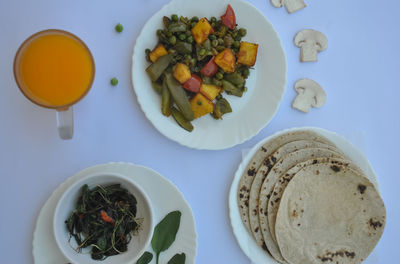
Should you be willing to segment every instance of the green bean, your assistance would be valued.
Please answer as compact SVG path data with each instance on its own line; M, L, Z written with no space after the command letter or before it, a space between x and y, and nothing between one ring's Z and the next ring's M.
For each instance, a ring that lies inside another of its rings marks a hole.
M192 45L188 43L184 42L178 41L175 46L176 51L181 54L191 54L192 52Z
M158 60L149 66L147 67L146 71L152 81L156 81L166 69L168 67L172 60L172 56L170 53L159 58L158 59Z
M244 91L228 81L224 80L222 80L222 86L225 92L227 92L229 94L234 95L240 97L242 96L243 92Z
M238 73L237 72L233 72L233 73L226 74L224 78L227 82L228 81L238 87L242 87L245 81L243 77Z
M180 32L185 32L186 30L186 25L184 23L180 22L174 22L170 24L167 29L169 29L167 30L173 33Z
M185 118L190 121L194 119L194 114L185 91L172 75L171 73L165 73L165 78L167 86L171 94L174 101Z
M172 115L176 122L183 128L189 132L193 131L193 126L190 121L188 121L180 111L174 107L172 107L171 110Z
M157 82L154 82L153 80L152 85L153 89L159 94L161 95L162 93L163 86Z
M231 113L232 111L232 109L228 101L221 96L220 98L218 98L215 104L213 114L212 112L212 116L216 119L222 119L222 116L227 113Z
M166 83L166 79L164 77L162 88L162 93L161 108L162 114L167 117L171 115L172 100L170 91L169 90Z

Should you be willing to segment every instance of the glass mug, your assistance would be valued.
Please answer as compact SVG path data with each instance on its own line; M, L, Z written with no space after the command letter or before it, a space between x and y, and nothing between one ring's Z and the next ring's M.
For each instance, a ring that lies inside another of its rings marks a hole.
M22 93L32 102L42 107L54 109L57 111L57 126L59 134L62 139L71 139L73 135L73 113L72 106L83 98L89 91L93 83L95 74L95 65L93 57L90 51L84 42L76 36L71 33L62 30L54 29L50 29L35 33L24 41L17 51L14 61L14 76L17 84Z

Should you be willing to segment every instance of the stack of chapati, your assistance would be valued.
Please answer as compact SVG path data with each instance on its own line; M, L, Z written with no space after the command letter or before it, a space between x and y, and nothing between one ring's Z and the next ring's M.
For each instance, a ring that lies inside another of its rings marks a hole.
M291 264L330 263L340 264L351 263L360 263L366 259L377 243L383 233L386 217L386 212L384 204L376 188L365 175L363 171L329 140L317 133L310 130L299 130L278 135L267 142L254 154L240 180L238 191L238 198L239 210L243 223L260 246L278 262Z

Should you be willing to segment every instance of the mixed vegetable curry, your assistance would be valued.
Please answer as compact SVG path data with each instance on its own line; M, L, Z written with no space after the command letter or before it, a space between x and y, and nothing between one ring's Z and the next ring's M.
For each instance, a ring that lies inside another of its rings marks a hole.
M146 59L152 63L146 70L152 82L155 91L161 95L161 113L167 117L171 115L181 127L190 132L194 129L190 121L210 113L216 119L221 119L224 114L232 112L230 104L223 96L223 92L229 95L241 97L246 90L246 80L250 74L250 69L256 62L258 45L241 40L247 33L246 28L237 28L235 13L229 4L225 13L220 19L213 17L211 19L194 17L188 18L174 14L170 17L163 16L164 28L157 30L158 42L154 50L146 49Z

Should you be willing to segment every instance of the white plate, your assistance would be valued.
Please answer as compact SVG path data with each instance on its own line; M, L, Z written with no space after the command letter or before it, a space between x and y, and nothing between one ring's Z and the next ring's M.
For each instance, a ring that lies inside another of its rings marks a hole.
M284 94L286 83L286 58L279 38L273 27L260 11L250 4L239 0L223 0L219 1L211 0L196 1L192 0L173 0L148 20L137 39L133 54L132 78L134 90L141 108L147 117L160 133L181 144L192 148L213 150L229 148L251 138L270 122L276 112ZM241 98L224 94L225 98L230 102L233 112L225 115L223 120L215 120L209 115L204 116L192 122L194 129L191 133L183 129L170 117L168 118L162 115L160 110L161 98L153 89L149 78L145 70L149 64L145 59L145 48L153 49L157 42L156 30L162 27L162 17L176 14L190 17L194 16L210 18L212 16L219 17L225 12L228 2L233 8L236 15L236 21L239 27L247 28L247 34L243 40L259 44L257 60L254 69L251 73L246 85L248 89Z
M63 264L68 263L58 248L51 230L53 214L58 201L65 189L79 179L88 175L96 173L116 173L125 175L131 177L136 183L142 187L150 199L153 210L153 216L155 225L171 211L178 210L182 212L180 227L177 234L176 239L168 250L160 254L160 263L167 263L175 254L184 252L186 255L186 263L190 264L194 263L197 250L197 236L193 214L190 207L179 190L169 181L155 171L145 167L126 163L109 163L91 167L81 171L72 177L68 179L56 189L44 205L41 210L37 219L36 226L33 237L33 253L34 263L39 264ZM153 252L150 244L146 251ZM155 255L152 262L154 264Z
M330 140L362 169L371 182L376 186L379 192L379 186L377 182L377 178L367 158L362 153L343 137L335 133L320 128L310 127L306 127L302 128L294 128L280 131L264 139L254 146L245 157L239 166L235 174L231 187L229 195L229 211L232 228L239 245L245 254L250 258L253 263L258 264L258 263L279 264L279 263L265 253L258 245L242 223L237 202L237 192L240 178L250 160L255 153L264 143L272 138L285 133L303 129L307 129L321 134Z

